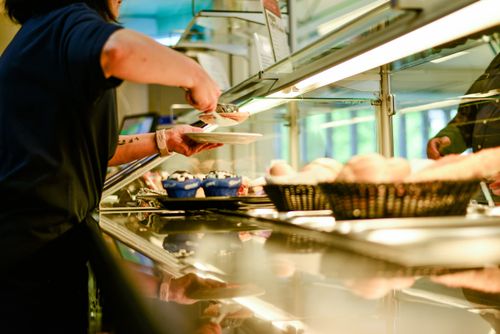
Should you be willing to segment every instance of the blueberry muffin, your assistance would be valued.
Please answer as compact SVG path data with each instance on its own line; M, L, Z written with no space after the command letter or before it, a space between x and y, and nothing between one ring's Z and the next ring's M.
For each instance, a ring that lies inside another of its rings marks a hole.
M236 196L239 188L242 182L242 178L240 177L225 171L210 171L205 177L202 186L207 197L212 196Z
M183 198L194 197L198 189L201 185L201 180L190 173L185 171L176 171L170 175L169 175L167 179L162 181L163 186L167 192L168 196L174 198Z

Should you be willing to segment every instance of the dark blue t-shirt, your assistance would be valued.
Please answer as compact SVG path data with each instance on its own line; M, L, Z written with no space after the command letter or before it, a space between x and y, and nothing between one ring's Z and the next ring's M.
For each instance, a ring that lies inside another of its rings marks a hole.
M118 136L115 93L114 89L121 81L114 78L106 79L100 65L101 50L110 35L121 27L104 21L97 12L82 3L76 3L27 20L0 58L0 195L0 248L7 247L10 242L22 251L36 248L66 231L76 222L80 221L98 205L108 162L114 153Z

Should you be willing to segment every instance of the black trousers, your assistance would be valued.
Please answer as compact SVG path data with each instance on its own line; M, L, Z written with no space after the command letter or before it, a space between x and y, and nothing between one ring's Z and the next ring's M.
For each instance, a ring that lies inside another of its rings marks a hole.
M88 275L87 260L88 248L87 234L82 226L76 226L29 258L18 261L15 265L0 269L0 333L7 334L14 333L19 334L30 333L72 333L87 333L88 323Z

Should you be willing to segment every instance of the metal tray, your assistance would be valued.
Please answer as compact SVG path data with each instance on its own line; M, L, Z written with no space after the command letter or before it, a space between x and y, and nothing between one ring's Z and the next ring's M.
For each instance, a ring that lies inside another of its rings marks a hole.
M172 210L194 210L217 209L236 210L256 206L261 206L269 205L271 202L267 196L257 196L221 197L188 198L172 198L164 196L155 197L164 208Z

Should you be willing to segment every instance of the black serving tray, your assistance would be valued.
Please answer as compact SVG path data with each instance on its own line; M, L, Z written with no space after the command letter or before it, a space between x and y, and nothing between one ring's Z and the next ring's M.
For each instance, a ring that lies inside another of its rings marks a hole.
M243 208L265 206L269 206L271 203L267 196L246 196L228 197L224 196L216 197L186 198L173 198L166 196L155 197L158 201L165 209L174 210L197 210L214 209L237 210Z

